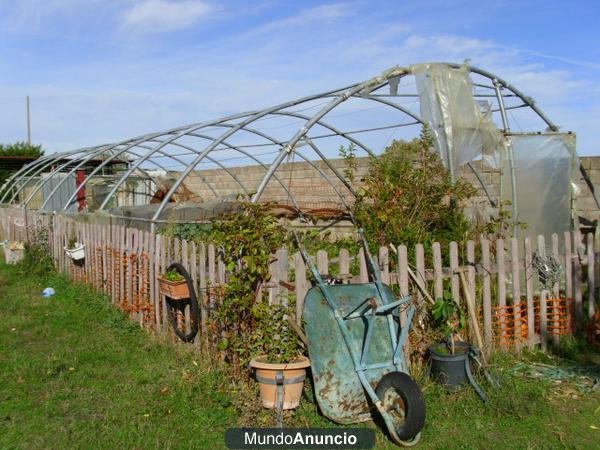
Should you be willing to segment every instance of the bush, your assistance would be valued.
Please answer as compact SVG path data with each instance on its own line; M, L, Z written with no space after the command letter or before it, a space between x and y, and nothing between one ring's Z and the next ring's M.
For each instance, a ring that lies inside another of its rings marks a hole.
M444 166L436 153L431 150L431 138L425 127L420 138L409 141L394 141L379 158L371 157L368 173L363 180L363 185L358 190L358 196L353 209L353 213L357 224L365 230L366 237L372 245L377 246L392 244L403 244L410 248L419 243L423 243L426 249L431 247L432 243L437 241L446 246L451 241L461 241L471 236L472 226L462 212L461 203L476 193L475 188L463 180L452 182L449 172Z

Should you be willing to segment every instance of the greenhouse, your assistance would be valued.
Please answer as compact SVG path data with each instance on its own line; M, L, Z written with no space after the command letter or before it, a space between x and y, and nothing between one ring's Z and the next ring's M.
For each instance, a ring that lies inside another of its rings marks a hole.
M469 210L491 215L505 204L517 222L526 223L528 236L567 231L577 226L572 181L579 173L574 133L561 131L525 93L493 74L467 64L431 63L392 68L369 80L267 107L115 142L46 155L25 166L8 179L0 191L0 201L4 204L39 211L91 214L152 230L159 224L169 222L189 223L200 222L224 211L241 195L253 202L272 202L296 216L307 214L326 216L344 215L355 194L356 184L349 181L340 162L340 149L361 156L377 156L394 140L415 138L426 124L432 135L436 150L453 178L465 177L479 187L481 201Z

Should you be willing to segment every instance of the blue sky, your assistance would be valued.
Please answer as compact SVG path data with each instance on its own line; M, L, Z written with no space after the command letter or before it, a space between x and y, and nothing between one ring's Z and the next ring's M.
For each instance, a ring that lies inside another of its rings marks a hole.
M461 62L469 57L471 63L501 76L532 97L554 122L577 133L579 154L600 154L600 1L385 1L381 0L338 2L299 1L123 0L0 0L0 143L26 139L24 97L30 94L32 101L33 140L52 152L107 142L255 108L367 79L390 67L429 61Z

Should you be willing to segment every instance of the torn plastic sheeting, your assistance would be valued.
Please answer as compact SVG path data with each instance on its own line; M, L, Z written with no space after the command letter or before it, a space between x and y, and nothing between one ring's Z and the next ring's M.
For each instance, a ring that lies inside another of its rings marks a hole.
M483 157L485 163L495 168L499 167L500 151L502 135L492 121L490 113L482 112L480 105L475 101L473 94L473 86L467 66L455 69L443 64L422 64L411 67L415 77L421 105L421 118L429 124L436 148L445 164L455 173L460 166Z
M517 199L518 211L517 221L526 224L526 228L520 234L534 238L541 234L549 238L552 233L559 233L571 230L572 190L571 186L576 166L575 143L575 135L563 133L553 133L534 135L512 135L507 138L512 146L515 162ZM503 197L506 201L511 199L511 187L505 183Z

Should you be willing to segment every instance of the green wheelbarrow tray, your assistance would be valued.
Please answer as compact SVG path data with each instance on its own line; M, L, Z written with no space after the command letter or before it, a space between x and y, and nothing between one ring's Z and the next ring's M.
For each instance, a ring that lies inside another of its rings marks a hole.
M344 424L373 420L373 403L369 402L350 353L345 345L341 329L336 320L334 312L325 299L319 287L313 287L307 293L304 303L305 332L307 337L309 354L316 395L320 407L324 415L334 421ZM371 323L372 331L370 346L364 364L374 366L364 373L374 390L380 379L386 374L392 371L407 371L402 351L397 365L393 365L394 353L393 342L390 338L387 315L375 315ZM379 297L379 293L375 283L362 284L328 285L327 291L336 301L340 315L344 317L356 310L368 299ZM353 351L358 355L362 353L366 337L367 321L361 317L345 321L351 337L350 342ZM395 298L394 294L388 286L384 285L388 298Z
M316 397L323 414L331 420L345 424L373 420L375 411L382 418L393 442L403 446L413 446L419 441L425 418L425 405L420 388L408 374L403 351L415 310L410 295L398 299L389 287L382 282L380 271L370 253L363 232L359 230L363 243L370 283L360 284L327 284L309 255L296 237L303 257L314 277L315 285L305 295L303 315ZM406 319L401 327L399 318L402 308L407 310Z

